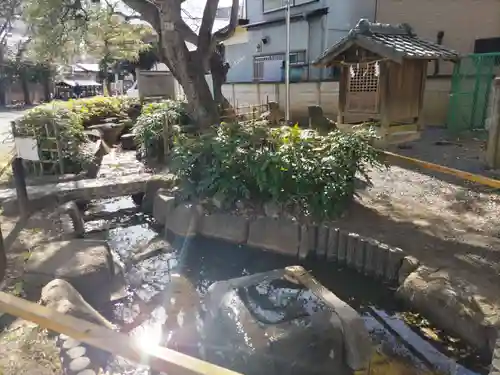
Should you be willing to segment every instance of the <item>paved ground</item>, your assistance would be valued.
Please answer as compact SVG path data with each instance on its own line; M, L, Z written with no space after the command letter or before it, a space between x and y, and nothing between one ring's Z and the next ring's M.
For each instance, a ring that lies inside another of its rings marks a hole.
M17 118L23 115L25 111L21 110L14 110L0 109L0 155L7 153L12 149L13 145L13 141L11 137L11 121L13 121Z
M459 136L455 136L449 133L446 129L438 127L429 127L423 133L420 140L408 144L404 147L392 146L390 151L403 155L416 158L441 165L473 173L492 177L499 176L498 171L488 170L483 160L484 152L486 148L487 132L483 130L463 134Z

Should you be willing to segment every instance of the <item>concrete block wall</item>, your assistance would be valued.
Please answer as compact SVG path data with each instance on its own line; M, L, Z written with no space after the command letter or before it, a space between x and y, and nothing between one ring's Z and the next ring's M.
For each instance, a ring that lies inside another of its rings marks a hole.
M223 240L237 244L246 244L253 247L259 248L302 259L310 256L343 264L360 272L386 282L395 283L405 276L399 273L406 255L402 250L376 241L364 238L354 233L349 233L327 225L301 225L297 222L289 219L264 216L255 218L248 218L225 213L206 214L200 205L185 203L175 204L174 199L164 190L159 190L155 198L153 215L158 223L165 226L165 229L179 236L188 237L199 235ZM406 266L402 272L409 274L419 266L417 261L414 268Z
M290 96L291 102L291 111L292 119L306 123L308 115L308 106L315 105L321 105L326 116L332 119L336 119L338 108L339 87L338 82L304 82L302 83L292 83ZM285 84L279 83L238 83L223 85L223 93L233 106L248 106L266 103L268 101L279 102L280 108L285 109L286 91ZM446 122L451 84L451 79L447 78L428 79L424 99L423 114L426 125L435 125L444 126Z

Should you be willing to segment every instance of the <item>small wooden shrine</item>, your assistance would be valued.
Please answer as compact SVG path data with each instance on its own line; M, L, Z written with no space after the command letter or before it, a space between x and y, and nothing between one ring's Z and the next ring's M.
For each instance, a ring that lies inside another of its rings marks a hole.
M458 61L460 57L458 53L435 43L423 40L417 37L408 24L394 25L371 23L363 18L348 35L323 53L313 64L320 67L338 66L341 71L339 86L338 127L349 132L353 124L368 123L379 125L380 146L410 141L418 138L423 124L422 110L428 66L428 62L434 60Z

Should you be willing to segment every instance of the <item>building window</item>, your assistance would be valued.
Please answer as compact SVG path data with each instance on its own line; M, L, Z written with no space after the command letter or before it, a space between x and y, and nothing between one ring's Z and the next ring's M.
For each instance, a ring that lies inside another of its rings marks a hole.
M280 53L278 54L254 56L253 73L253 77L254 81L282 81L282 72L285 59L285 53ZM306 63L306 51L296 51L290 53L290 65L295 67L305 65Z
M263 6L263 12L269 12L278 10L284 8L286 5L286 0L262 0ZM290 4L293 8L293 6L297 6L315 1L317 0L290 0Z

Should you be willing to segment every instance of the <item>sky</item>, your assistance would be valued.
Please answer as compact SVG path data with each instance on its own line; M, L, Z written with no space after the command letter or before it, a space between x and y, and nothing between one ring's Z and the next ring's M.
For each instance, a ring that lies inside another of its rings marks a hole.
M182 5L184 12L183 17L188 25L195 31L197 31L201 22L200 20L202 17L206 1L194 0L186 0ZM216 20L214 27L214 31L222 28L226 26L228 22L221 20ZM232 5L232 0L219 0L219 7L228 7ZM240 4L242 4L244 0L240 0Z

